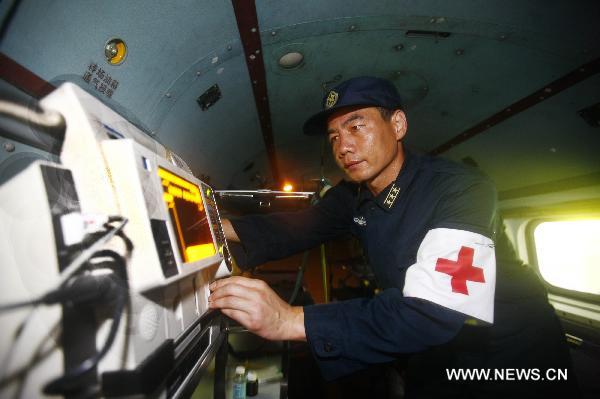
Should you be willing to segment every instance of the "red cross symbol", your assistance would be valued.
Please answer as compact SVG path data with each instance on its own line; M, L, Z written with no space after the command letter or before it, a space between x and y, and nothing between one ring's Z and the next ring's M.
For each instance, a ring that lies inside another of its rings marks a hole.
M469 295L466 282L471 281L483 283L485 282L484 276L482 268L473 265L473 261L474 249L469 247L462 246L458 254L458 259L455 261L447 259L438 258L435 270L452 276L451 283L453 293L454 292Z

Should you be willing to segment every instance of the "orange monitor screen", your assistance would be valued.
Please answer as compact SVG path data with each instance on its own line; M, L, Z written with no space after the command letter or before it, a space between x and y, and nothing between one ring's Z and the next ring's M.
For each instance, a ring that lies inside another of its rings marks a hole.
M158 173L162 183L164 200L167 205L173 228L177 236L178 245L181 257L185 263L197 261L215 255L216 253L206 213L199 188L194 184L160 167Z

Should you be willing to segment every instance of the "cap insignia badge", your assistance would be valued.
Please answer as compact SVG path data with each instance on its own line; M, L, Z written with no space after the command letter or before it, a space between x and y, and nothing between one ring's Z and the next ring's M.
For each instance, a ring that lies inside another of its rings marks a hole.
M334 106L337 102L339 96L338 93L332 90L333 91L330 91L327 97L325 105L325 108L328 109Z

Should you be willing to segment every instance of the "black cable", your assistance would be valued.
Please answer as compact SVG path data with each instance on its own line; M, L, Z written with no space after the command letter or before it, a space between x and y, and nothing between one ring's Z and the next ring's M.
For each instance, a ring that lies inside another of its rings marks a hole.
M108 265L123 282L123 283L127 284L128 280L128 275L124 257L112 250L105 250L107 249L96 252L91 259L104 257L108 257L114 260L117 266L109 264ZM92 264L92 269L99 268ZM102 268L106 268L103 263ZM129 240L126 236L125 239ZM128 288L128 286L124 288Z
M6 304L7 305L0 305L0 313L11 311L25 307L29 307L41 304L43 303L43 298L36 298L36 299L18 302Z
M111 229L101 233L100 237L93 233L93 241L90 243L84 240L85 244L85 249L71 261L69 265L61 271L61 285L74 275L81 271L81 269L85 266L87 261L93 257L100 249L103 245L109 241L112 237L120 232L128 222L128 218L123 218L120 226L114 227L109 224L104 226Z
M116 235L117 236L123 240L125 244L127 253L127 256L131 253L134 247L133 243L132 242L125 234L122 230L121 230L117 232Z
M51 395L62 395L76 391L81 394L86 390L87 394L92 394L90 387L81 386L79 380L85 375L96 368L100 361L108 352L112 346L116 337L124 310L128 302L128 277L125 258L111 250L100 250L95 252L79 267L72 271L71 275L63 280L57 289L53 290L34 300L24 301L0 306L0 312L13 310L24 307L42 304L48 305L61 303L65 306L78 306L97 302L114 305L112 323L106 340L100 351L68 371L62 376L51 381L44 386L43 393ZM111 233L120 237L124 242L127 249L126 258L130 255L133 248L133 242L121 231L128 219L119 216L111 217L105 227L111 230L92 241L92 246L106 238ZM83 271L90 269L108 269L112 270L112 274L102 275L82 274ZM92 260L99 258L110 258L112 261L93 264ZM118 221L122 224L116 228L109 223ZM92 393L97 394L97 389Z
M293 292L288 302L291 305L295 301L300 289L302 284L303 276L308 260L310 249L304 252L300 267L299 268L297 273L296 280ZM318 189L316 193L311 199L311 206L316 205L320 200L320 193L324 185L328 184L327 180L323 176L322 168L323 164L323 159L321 162L321 173L322 177L319 181L319 185Z
M110 216L108 222L104 226L108 231L90 234L83 242L85 248L89 248L110 236L116 235L124 241L128 256L134 248L132 241L123 233L122 229L127 222L126 218L119 216ZM6 304L0 305L0 313L12 311L22 308L34 306L42 304L51 305L60 302L60 299L55 299L61 297L61 289L70 281L68 277L56 288L49 292L44 294L38 298ZM72 276L78 272L79 266L69 273ZM122 224L116 227L109 224L118 221ZM87 261L101 252L94 252ZM81 266L86 264L82 261ZM64 269L62 274L67 273Z
M127 303L128 295L128 290L126 264L122 256L111 250L102 250L94 254L92 258L107 257L111 258L113 262L103 262L102 267L112 266L113 274L100 276L96 276L100 283L106 283L110 286L105 290L106 294L101 299L109 300L116 299L114 309L111 326L108 335L102 348L94 355L82 362L77 366L72 369L67 371L64 375L46 384L43 389L44 394L51 395L61 395L79 389L79 379L87 373L93 370L110 349L116 337L120 323L121 318Z
M290 305L294 303L302 285L304 271L306 267L310 250L306 250L303 254L302 260L298 271L294 288L293 292L288 302Z

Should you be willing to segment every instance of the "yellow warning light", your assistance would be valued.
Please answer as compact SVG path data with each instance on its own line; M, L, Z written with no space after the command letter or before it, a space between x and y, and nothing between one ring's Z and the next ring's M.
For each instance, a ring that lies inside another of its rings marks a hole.
M106 59L109 64L114 65L120 65L124 60L126 56L127 52L127 48L124 41L118 38L113 38L106 43L104 50Z
M285 183L283 187L283 191L287 192L291 192L293 189L293 185L289 183Z

